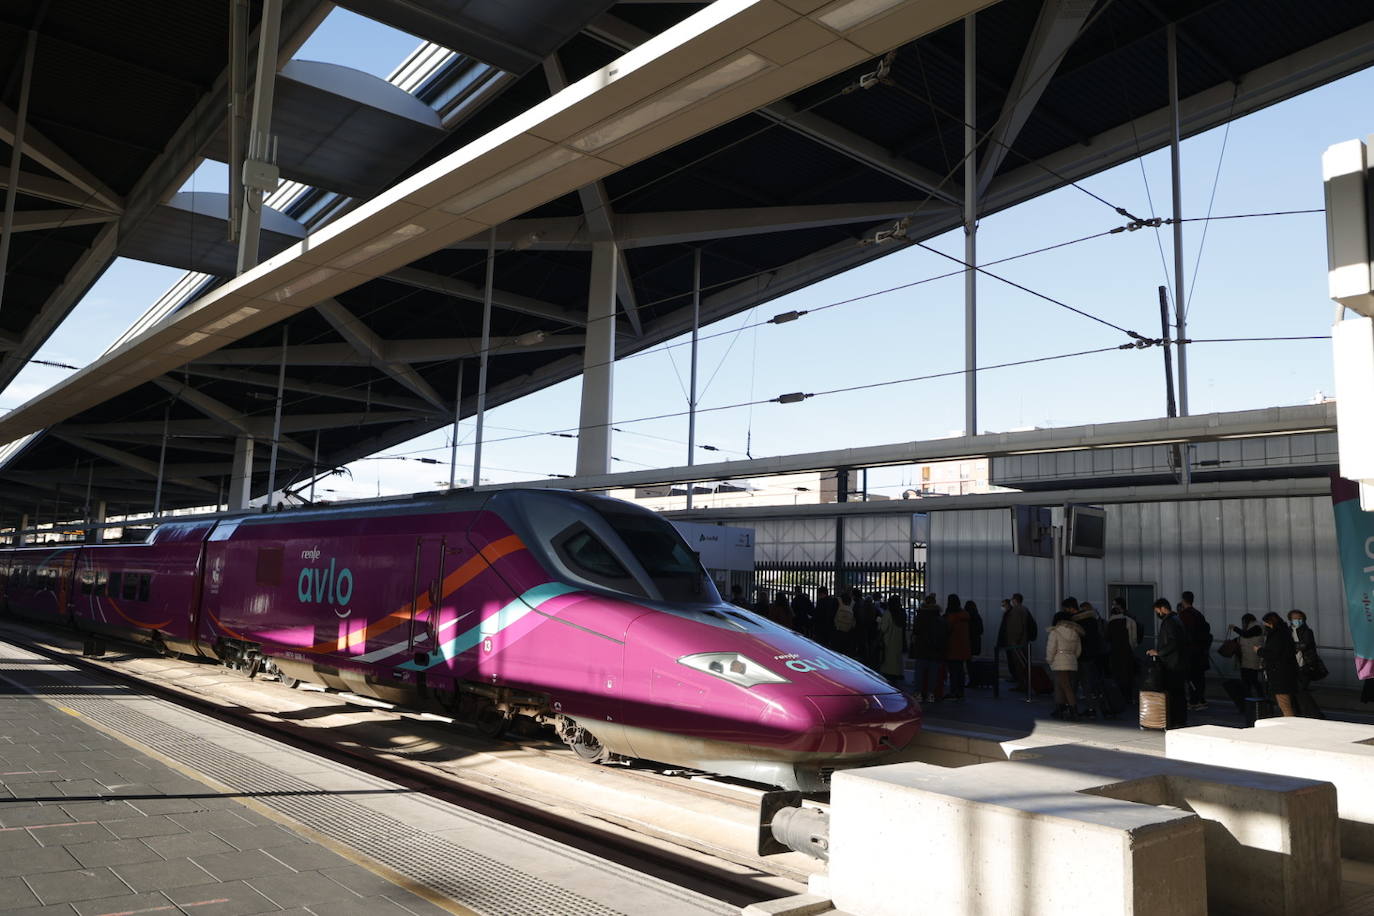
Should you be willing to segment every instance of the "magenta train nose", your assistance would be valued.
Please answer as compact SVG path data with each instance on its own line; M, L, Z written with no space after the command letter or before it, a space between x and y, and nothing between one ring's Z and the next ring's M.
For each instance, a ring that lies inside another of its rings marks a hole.
M412 705L431 705L497 732L516 714L552 726L577 753L596 762L619 755L708 770L794 788L821 788L820 775L838 766L868 761L907 743L919 727L920 709L875 673L768 620L723 603L696 556L667 522L645 509L603 497L549 490L509 490L280 513L232 515L162 524L144 544L51 546L13 549L0 554L5 599L14 613L160 647Z

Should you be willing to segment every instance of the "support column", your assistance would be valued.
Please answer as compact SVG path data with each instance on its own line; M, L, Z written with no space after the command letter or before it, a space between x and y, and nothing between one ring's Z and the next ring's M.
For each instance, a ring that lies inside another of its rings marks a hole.
M108 517L107 502L103 500L98 500L95 505L92 515L92 526L91 537L87 539L89 543L102 544L105 540L105 528L96 526L103 526Z
M283 324L282 345L278 383L275 399L274 420L270 453L267 493L267 502L270 507L275 493L278 456L281 433L281 426L288 341L288 327Z
M244 200L237 266L237 273L241 274L257 265L264 191L275 186L275 181L264 174L272 158L271 139L271 126L275 78L279 51L279 31L282 0L264 0L259 26L259 40L253 111L248 139L249 147L244 167Z
M691 467L694 463L695 455L699 336L701 281L701 248L694 249L693 274L693 304L690 361L689 414L687 453L687 466ZM686 509L693 509L695 482L688 481L686 499Z
M165 462L170 420L171 403L164 410L164 423L161 441L154 498L153 513L154 520L161 516L162 491L164 482Z
M611 435L613 383L618 247L614 241L593 242L582 384L576 471L577 476L605 474L611 471Z
M247 38L249 29L249 13L247 0L231 0L229 60L229 107L227 116L228 160L228 201L227 240L233 243L238 239L243 198L242 168L245 157L246 116L244 110L247 96L246 87Z
M245 435L236 437L231 476L228 505L229 511L247 510L251 497L253 463L254 441L251 437Z
M20 173L31 86L33 62L37 38L37 28L29 30L26 44L17 114L17 122L15 127L3 217L3 223L0 227L0 307L3 307L5 283L8 270L8 259L11 242L16 199L20 182Z
M1189 416L1186 345L1186 314L1182 215L1181 208L1181 133L1177 63L1177 37L1175 24L1170 23L1166 29L1169 95L1170 99L1172 200L1173 218L1174 276L1175 289L1174 304L1177 333L1177 352L1179 391L1179 410L1181 416Z
M460 428L463 387L464 364L461 359L457 363L457 378L450 455L449 493L453 491L456 487L457 452Z
M845 518L843 514L837 514L835 520L834 567L834 592L837 597L844 588L843 571L845 560ZM847 503L849 494L849 469L843 468L836 471L837 503Z
M964 21L964 159L965 301L965 435L977 435L977 389L976 362L977 294L976 247L978 182L977 175L976 82L977 71L976 48L976 15L968 15Z
M495 227L489 229L484 294L483 326L479 364L478 395L476 415L472 486L474 491L480 486L488 368L490 352L491 319L493 299L495 251Z
M29 525L30 516L26 513L21 515L16 531L15 538L15 545L20 547L27 545L29 539L26 530Z

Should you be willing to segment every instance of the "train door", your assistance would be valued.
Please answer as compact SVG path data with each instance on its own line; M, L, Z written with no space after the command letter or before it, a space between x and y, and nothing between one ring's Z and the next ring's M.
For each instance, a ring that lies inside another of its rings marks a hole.
M408 626L408 646L410 656L433 652L438 642L439 614L444 596L444 584L452 554L446 536L421 536L416 540Z

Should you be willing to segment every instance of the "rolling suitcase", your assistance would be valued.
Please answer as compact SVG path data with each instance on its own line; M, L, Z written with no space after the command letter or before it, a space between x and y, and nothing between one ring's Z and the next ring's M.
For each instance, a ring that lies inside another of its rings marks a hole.
M1163 673L1158 662L1151 659L1144 668L1139 696L1139 725L1141 729L1164 730L1167 725L1167 700L1163 687Z
M1030 668L1030 679L1032 692L1041 695L1053 693L1053 686L1051 678L1045 667L1041 664L1031 663Z

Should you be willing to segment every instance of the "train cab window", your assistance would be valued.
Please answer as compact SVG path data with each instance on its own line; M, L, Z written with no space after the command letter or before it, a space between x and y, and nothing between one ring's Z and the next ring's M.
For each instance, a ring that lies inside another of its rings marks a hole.
M99 569L95 574L95 579L93 591L94 595L98 597L102 597L106 595L106 589L108 577L108 572Z
M561 557L575 573L591 581L616 590L641 595L643 591L638 584L609 548L584 525L578 523L571 526L555 539L555 547Z
M601 508L600 513L617 533L665 599L671 601L715 601L717 596L699 561L698 555L687 546L678 532L668 523L648 513L611 511Z
M123 600L136 600L138 592L138 578L137 574L131 573L125 573L122 577L122 583L121 596Z
M144 573L139 575L138 580L138 585L137 600L144 602L150 600L151 574Z
M94 581L94 575L92 571L88 570L82 573L80 579L80 587L82 595L88 595L92 594Z

